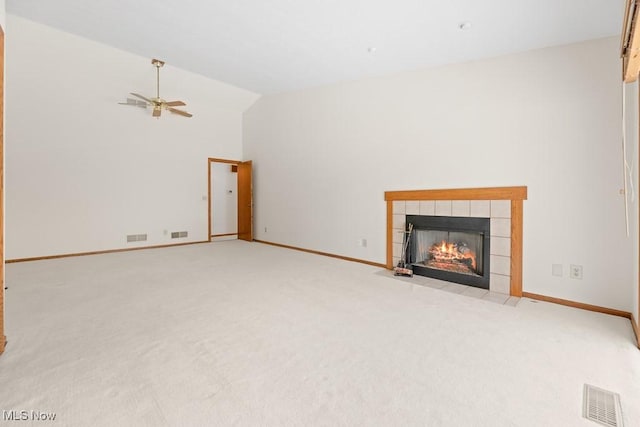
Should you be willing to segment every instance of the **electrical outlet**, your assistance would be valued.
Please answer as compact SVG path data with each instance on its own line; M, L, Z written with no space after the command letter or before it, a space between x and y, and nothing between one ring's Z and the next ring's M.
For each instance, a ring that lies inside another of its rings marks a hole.
M583 267L580 265L570 265L570 277L573 279L582 279L583 277Z
M552 264L552 274L553 276L562 277L563 275L563 268L562 264Z
M264 227L264 232L267 233L267 227Z
M363 238L361 239L359 239L358 244L361 247L367 247L367 240Z

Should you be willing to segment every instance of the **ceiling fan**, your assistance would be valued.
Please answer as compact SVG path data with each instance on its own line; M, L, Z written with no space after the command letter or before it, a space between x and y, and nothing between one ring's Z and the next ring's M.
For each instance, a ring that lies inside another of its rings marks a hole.
M159 90L159 77L160 69L164 64L164 62L157 59L152 59L151 63L156 67L157 92L155 98L148 98L136 93L132 93L130 94L140 99L129 98L123 103L118 103L121 105L125 105L136 106L142 108L146 108L150 105L153 109L152 116L158 118L159 118L163 109L182 116L189 117L193 115L185 111L173 108L177 106L185 106L186 104L182 101L166 101L160 97Z

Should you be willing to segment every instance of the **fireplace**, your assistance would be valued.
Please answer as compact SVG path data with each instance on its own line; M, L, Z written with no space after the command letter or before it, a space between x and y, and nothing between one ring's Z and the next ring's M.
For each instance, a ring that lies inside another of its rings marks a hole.
M486 289L489 289L490 275L490 218L417 215L406 215L406 222L407 231L412 227L410 242L407 248L407 261L412 267L415 274Z
M386 267L391 270L403 259L404 240L407 216L416 215L450 217L489 218L490 224L490 251L487 256L489 248L485 249L483 264L489 256L489 291L518 297L522 296L523 215L523 201L527 199L527 186L514 187L466 188L386 191L384 196L387 212L387 236Z

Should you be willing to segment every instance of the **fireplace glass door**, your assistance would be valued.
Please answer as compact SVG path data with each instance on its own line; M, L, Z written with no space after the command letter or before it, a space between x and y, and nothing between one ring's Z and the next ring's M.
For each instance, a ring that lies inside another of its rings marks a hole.
M406 261L412 266L414 274L489 289L490 273L489 259L490 247L490 218L411 215L406 215L407 231L411 227L410 242Z

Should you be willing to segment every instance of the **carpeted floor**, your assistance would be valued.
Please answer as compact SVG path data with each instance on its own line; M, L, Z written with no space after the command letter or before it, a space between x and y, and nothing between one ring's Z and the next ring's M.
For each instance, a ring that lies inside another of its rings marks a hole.
M0 409L5 417L31 411L55 413L57 426L228 426L596 426L582 417L582 390L584 382L620 393L625 427L640 425L640 351L634 346L632 329L626 319L523 299L514 308L389 277L378 268L255 243L225 242L6 265L6 317L8 348L0 360ZM40 420L19 425L45 425Z

